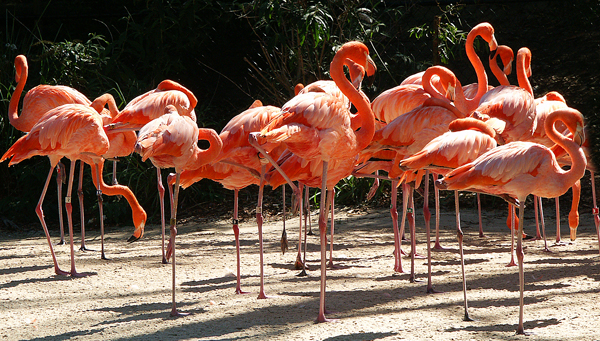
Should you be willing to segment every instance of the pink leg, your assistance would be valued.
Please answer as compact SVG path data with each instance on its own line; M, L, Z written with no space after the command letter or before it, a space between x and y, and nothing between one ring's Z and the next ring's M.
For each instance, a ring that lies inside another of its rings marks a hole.
M81 230L81 242L80 251L94 251L86 247L85 238L85 226L84 203L84 197L82 188L83 184L83 179L84 163L81 161L79 162L80 166L79 179L78 188L77 192L78 196L80 210ZM72 165L75 166L75 163Z
M68 275L69 273L64 271L59 268L53 247L49 232L46 225L44 217L42 205L44 200L51 177L55 167L53 164L50 170L45 184L41 195L35 210L38 217L42 225L44 231L46 235L54 265L55 273L58 275Z
M56 245L65 245L64 232L63 214L62 205L62 184L65 183L66 174L65 173L65 166L60 161L57 167L56 166L57 174L56 178L57 182L57 193L58 199L57 197L59 217L60 235L60 240Z
M71 196L73 184L74 170L75 160L72 160L70 170L67 192L65 200L69 230L70 241L71 261L71 270L70 275L73 277L84 277L90 275L89 273L78 273L75 268L74 251L73 230L72 211Z
M299 207L299 213L300 229L299 227L300 234L300 238L302 238L302 221L304 217L304 242L303 257L297 258L296 265L298 265L298 261L301 261L302 271L296 276L308 276L306 271L308 268L306 262L307 240L307 228L306 219L308 214L303 213L304 206L308 201L308 187L306 187L305 198L305 203L302 202L302 191L304 186L299 182L299 190L297 194L297 199L300 204ZM298 256L300 257L300 242L299 245L299 252ZM302 262L302 258L304 259Z
M405 240L405 234L404 236L405 227L405 223L408 209L409 193L409 185L404 182L402 185L403 202L402 217L400 224L400 229L399 233L400 237L400 241ZM401 242L400 245L401 247Z
M440 245L440 234L439 230L440 220L440 211L439 194L439 190L436 185L435 187L434 185L434 191L436 210L436 224L435 239L435 243L433 249L436 250L443 250L448 249Z
M391 187L392 185L391 198L390 213L392 218L394 238L394 243L395 247L394 256L395 260L394 269L395 272L404 273L404 271L402 267L402 263L401 259L402 255L401 244L400 232L398 226L397 198L397 194L398 180L392 180Z
M236 260L236 278L237 282L236 287L236 294L247 294L248 292L242 291L241 286L241 262L240 249L239 232L239 228L238 223L239 225L238 214L238 194L239 190L234 188L234 200L233 223L233 230L235 238L236 252L237 259Z
M302 273L298 276L305 276L306 274L305 267L305 263L302 256L302 244L303 246L302 237L302 220L304 219L306 229L306 217L304 217L300 213L299 223L300 221L299 235L298 250L297 257L295 263L295 269L298 270L303 269ZM295 199L299 202L299 209L301 213L304 204L302 201L302 192L304 188L304 185L300 184L298 185L300 193L300 196ZM306 235L306 230L305 233Z
M91 167L96 167L96 175L97 179L96 180L98 185L97 192L98 201L99 207L100 219L101 241L101 259L108 260L105 254L104 241L104 224L103 203L102 192L100 188L100 182L101 184L100 178L102 173L100 169L98 164L96 164ZM82 165L83 167L83 162Z
M287 237L286 226L286 202L285 189L285 185L286 184L282 185L282 200L283 204L282 221L283 227L280 245L281 245L282 254L286 254L284 253L289 249Z
M428 270L428 281L426 291L428 293L437 293L437 291L433 289L432 284L432 275L431 252L431 244L430 217L428 197L429 193L429 171L426 171L425 177L424 188L424 205L423 209L425 221L426 228L427 248Z
M323 166L321 194L321 201L319 219L320 245L321 247L321 270L320 293L320 299L319 312L317 322L328 322L332 320L325 318L325 303L326 281L326 262L327 240L326 232L327 228L327 210L328 212L327 204L328 202L326 197L327 189L326 185L327 167L328 162L323 161Z
M466 291L466 278L464 262L463 237L464 235L460 225L459 199L458 191L455 191L455 207L456 215L457 237L459 246L459 250L461 261L461 269L463 281L464 306L464 316L463 321L474 321L470 317L468 311L468 303Z
M592 189L593 203L593 207L592 211L594 219L597 235L599 246L599 253L600 251L600 221L599 210L597 204L596 198L595 183L594 172L590 172Z
M412 184L408 185L409 189L409 196L407 216L409 224L411 243L410 255L411 259L411 270L409 280L413 284L415 281L415 269L416 247L416 233L415 228L414 209L413 194L414 188Z
M543 198L534 196L534 198L539 204L540 217L542 229L542 233L544 242L544 248L543 250L547 252L551 252L547 245L547 241L545 231L545 222L544 218L542 202L542 199Z
M180 178L180 174L178 171L175 176L176 176L176 180L172 190L169 185L169 189L171 200L171 208L170 231L170 238L169 243L167 249L167 255L172 257L171 261L172 265L172 309L170 315L176 317L189 315L189 313L182 313L177 310L176 305L175 292L176 294L176 266L175 249L176 241L175 239L177 234L176 221ZM171 174L169 177L173 176Z
M330 256L328 264L328 267L333 268L338 268L333 262L333 249L334 227L335 223L334 216L334 205L335 189L331 189L328 194L330 198L329 197L331 208L331 218L330 239Z
M525 334L523 321L524 319L524 256L522 244L523 234L524 212L524 208L525 198L519 202L521 202L519 210L519 224L517 240L517 249L516 251L519 264L519 276L520 296L520 300L519 320L518 327L516 333L519 334Z
M262 203L263 199L264 179L264 175L266 171L266 165L261 165L261 175L259 187L259 192L258 201L256 209L256 217L258 228L259 249L260 271L260 289L258 299L266 299L267 297L264 292L264 276L263 239L262 224L263 226Z
M517 264L515 263L514 256L514 236L515 232L514 225L515 227L514 212L514 205L513 207L510 203L509 206L509 214L511 221L510 232L511 230L511 249L510 254L511 252L511 258L510 262L505 266L509 267L516 266Z
M481 206L480 193L476 193L478 209L478 213L479 229L479 237L482 238L486 237L483 232L482 216L481 211Z
M307 186L306 189L305 195L306 213L307 211L306 215L308 218L308 232L307 234L312 236L314 233L312 230L312 226L310 210L310 199L309 201L310 195L310 187ZM305 225L306 227L306 223L305 221Z
M117 176L116 177L117 171L117 161L115 158L113 161L112 182L113 187L114 186L118 185Z
M534 213L536 225L536 237L532 240L541 240L542 238L540 231L539 219L538 208L539 207L538 198L537 196L534 196Z
M161 227L162 249L162 264L168 264L168 257L166 256L165 245L165 229L166 231L165 224L166 226L165 219L165 212L164 197L165 189L162 182L162 178L161 169L157 167L157 185L159 194L159 198L161 214Z

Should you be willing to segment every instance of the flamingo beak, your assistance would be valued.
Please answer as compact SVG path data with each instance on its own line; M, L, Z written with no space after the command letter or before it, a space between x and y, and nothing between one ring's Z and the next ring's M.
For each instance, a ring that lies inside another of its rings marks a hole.
M142 222L139 227L137 227L134 231L133 235L126 241L129 243L131 243L136 241L142 238L144 233L145 222Z
M584 144L585 140L585 134L584 132L583 127L578 124L577 127L577 128L573 137L573 141L576 143L580 146L581 146Z

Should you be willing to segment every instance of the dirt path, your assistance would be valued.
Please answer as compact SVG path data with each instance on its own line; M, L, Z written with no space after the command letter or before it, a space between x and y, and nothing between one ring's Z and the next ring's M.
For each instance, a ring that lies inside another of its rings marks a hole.
M518 313L518 276L516 267L508 268L510 237L505 226L503 210L486 212L484 227L488 238L478 238L476 211L461 211L465 240L469 306L474 322L464 322L462 284L452 211L442 213L442 243L449 250L433 253L433 284L440 294L425 294L425 282L409 283L407 274L393 273L393 238L388 210L357 213L342 209L337 218L334 256L340 268L328 271L327 306L339 320L335 323L315 324L319 301L318 236L309 236L308 262L312 269L308 277L298 277L294 265L298 220L287 221L290 250L282 256L279 245L281 221L267 222L265 228L265 287L270 299L257 300L259 276L256 228L252 220L241 224L242 289L252 292L247 295L235 295L235 253L232 231L228 221L200 224L188 222L181 225L178 240L177 301L181 310L193 314L182 318L170 318L171 265L160 264L159 227L148 225L146 236L134 244L124 243L132 230L109 231L106 241L109 261L100 260L98 252L76 252L77 270L97 273L86 278L74 279L54 274L46 241L41 233L5 235L0 243L0 338L8 340L26 339L61 340L172 340L176 339L211 340L427 340L431 339L454 340L524 339L533 340L599 340L600 336L598 300L600 296L600 260L592 217L583 213L577 241L571 245L551 247L552 253L542 252L542 242L527 242L525 252L526 289L525 328L535 334L527 338L515 336ZM417 214L418 253L426 254L422 216ZM56 250L62 267L69 269L68 246L57 246ZM416 272L418 280L426 280L426 260L416 259ZM99 237L92 231L89 246L99 248ZM410 258L402 258L404 269L410 271ZM548 231L554 231L554 219L547 218ZM533 218L528 218L526 231L533 231ZM563 221L563 239L568 240L567 226Z

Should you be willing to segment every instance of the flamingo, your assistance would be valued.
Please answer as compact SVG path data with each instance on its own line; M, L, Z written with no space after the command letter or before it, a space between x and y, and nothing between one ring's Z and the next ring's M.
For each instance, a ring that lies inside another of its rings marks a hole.
M327 198L326 200L328 163L337 159L355 158L360 150L364 149L372 139L374 131L374 117L368 99L362 94L347 80L343 70L343 61L349 58L366 69L370 59L368 48L361 42L350 42L345 44L338 50L331 63L330 72L333 80L343 93L357 109L357 118L362 123L357 131L352 128L349 109L335 97L325 93L312 92L294 97L283 106L280 115L272 120L260 133L250 134L250 142L260 151L264 153L258 139L264 142L282 142L293 153L306 160L322 160L321 206L320 207L319 224L321 248L321 271L320 302L317 322L330 321L325 316L326 260ZM285 178L297 195L298 189L289 178ZM278 167L277 162L265 155L276 169Z
M181 173L180 184L184 189L205 178L221 183L227 189L234 190L233 228L235 239L237 261L236 266L236 293L241 294L247 293L241 289L240 250L238 219L238 196L239 190L253 184L265 186L260 180L265 162L258 155L255 148L248 144L248 135L252 132L259 132L281 109L273 106L263 106L260 101L255 101L250 107L230 120L219 135L223 145L221 152L213 162L194 170L185 170ZM259 298L266 298L264 291L264 278L262 252L262 197L259 196L256 215L259 227L260 261L261 276ZM281 149L277 143L266 147L272 155L280 155ZM262 186L259 191L262 195Z
M480 155L497 146L494 130L481 121L471 118L453 120L449 125L449 131L433 139L419 152L402 160L399 167L404 170L411 170L426 169L438 174L444 175L451 170L474 160ZM458 191L455 191L455 199L457 234L463 280L464 306L465 312L464 319L470 322L466 292L466 282L464 266L463 235L460 225L460 217L458 207ZM433 292L431 284L431 257L428 253L428 265L429 269L428 284L428 292ZM429 186L426 178L425 188L426 194Z
M194 121L186 116L180 116L176 107L168 104L165 108L165 114L151 121L140 129L135 151L141 155L143 162L149 158L157 168L175 168L176 173L174 189L171 191L170 185L171 200L170 238L166 254L172 261L172 303L171 316L182 316L187 314L179 312L176 307L175 294L175 239L177 232L176 223L180 176L181 172L186 169L196 169L211 161L220 153L222 146L221 140L215 131L211 129L199 129ZM197 145L197 140L208 140L211 146L206 150L200 149Z
M197 103L197 100L193 93L182 85L174 81L166 79L162 81L155 89L138 96L132 100L116 115L112 117L111 123L106 125L108 132L114 133L138 130L146 124L164 114L166 106L170 104L175 106L179 114L183 116L188 117L195 122L196 118L194 109ZM165 252L165 227L166 225L164 213L164 195L165 191L162 179L161 170L157 166L157 184L161 209L161 243L162 264L168 263L168 258Z
M65 104L49 111L33 126L28 134L20 138L1 158L1 162L11 157L9 166L36 155L45 155L49 157L51 166L46 182L36 209L37 214L46 235L54 263L55 273L59 275L65 275L69 274L74 277L79 277L89 275L89 273L78 273L75 268L74 255L71 195L74 170L71 166L67 192L67 196L65 200L69 227L71 256L71 272L66 272L60 269L57 262L43 214L42 205L52 173L61 158L66 157L72 161L81 160L89 164L98 165L102 160L101 156L109 150L109 140L103 128L102 119L94 108L79 104ZM136 226L131 240L138 240L143 234L145 221Z
M38 85L27 92L23 99L23 106L19 116L18 109L20 98L28 77L28 64L25 55L18 55L15 59L15 78L17 85L10 101L8 113L9 121L16 129L26 133L30 131L32 128L46 112L61 105L73 103L86 105L90 106L91 102L87 97L75 89L67 86ZM62 184L65 180L64 165L59 161L57 169L57 178L59 221L61 239L58 244L61 245L65 244L64 233L62 203Z
M499 196L511 203L519 206L519 222L517 246L517 257L519 261L519 274L520 298L519 321L517 329L517 334L525 334L523 325L524 309L524 281L522 240L524 205L526 197L531 194L541 197L553 198L563 194L577 181L584 175L587 162L581 146L584 138L583 127L583 116L577 110L570 108L555 110L547 118L545 124L546 133L554 142L565 150L571 158L572 166L570 170L565 171L560 168L553 152L543 145L527 142L517 141L492 149L475 160L450 172L436 184L442 189L477 191ZM573 141L556 131L555 123L559 120L563 121L573 134Z

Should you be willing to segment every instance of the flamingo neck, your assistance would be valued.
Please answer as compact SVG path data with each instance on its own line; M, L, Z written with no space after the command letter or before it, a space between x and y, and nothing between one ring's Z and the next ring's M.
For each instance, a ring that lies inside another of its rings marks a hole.
M429 68L423 73L422 80L422 84L423 88L432 98L436 98L442 100L447 100L446 96L440 92L438 88L433 85L433 76L435 75L439 77L441 82L442 77L441 73L446 73L446 70L439 66L434 66Z
M197 169L208 163L212 162L221 152L223 146L223 142L215 130L211 129L200 128L198 135L198 140L205 140L210 143L210 147L204 151L196 146L192 156L186 164L186 167L183 169Z
M510 85L510 83L504 71L498 66L497 59L499 53L496 53L493 58L490 59L490 69L498 81L500 85L506 86Z
M90 164L92 172L92 180L97 189L99 187L103 194L110 196L120 195L126 198L132 210L132 216L134 225L136 229L143 228L146 222L147 214L141 206L133 193L127 186L119 185L107 185L104 181L101 175L103 173L104 159L102 159L98 164L98 172L94 164ZM98 184L98 177L100 180L100 184Z
M106 93L95 99L90 106L94 108L98 113L101 113L105 105L108 104L109 109L111 118L115 118L119 113L119 111L113 96L111 94L107 93Z
M518 83L519 87L523 88L529 92L534 97L532 87L528 78L530 72L531 62L530 53L524 52L523 49L520 49L517 54L516 69Z
M557 131L555 124L558 120L563 120L562 118L568 115L573 115L580 114L575 109L569 108L564 109L560 109L553 112L548 116L544 124L546 133L549 138L568 153L571 160L571 168L561 174L562 182L566 184L572 184L583 176L585 172L587 164L586 158L582 149L579 145L572 140Z
M355 131L356 141L356 146L357 150L361 150L367 147L371 141L375 132L374 117L369 100L363 93L359 92L345 76L343 68L343 62L347 57L349 50L346 49L337 53L331 63L330 68L330 73L332 78L340 90L350 101L357 108L357 116L360 118L361 126L359 130Z
M17 85L13 94L10 101L8 110L9 118L10 123L18 130L26 132L27 130L22 125L18 115L18 106L22 92L28 77L28 67L26 58L22 55L18 55L15 60L15 65L16 73L15 77L17 81Z
M478 105L481 98L488 90L488 79L486 74L485 69L481 60L476 53L473 44L476 37L481 35L480 30L472 30L467 37L467 40L465 45L466 53L468 58L475 70L477 77L478 89L477 93L474 98L466 100L469 106L474 108L471 111L475 109Z

